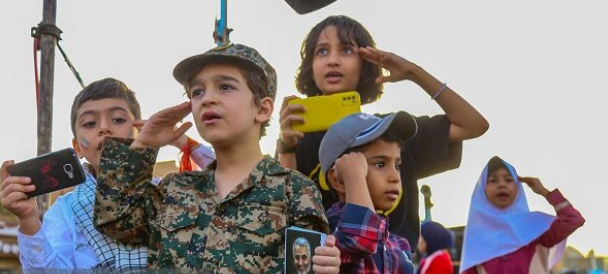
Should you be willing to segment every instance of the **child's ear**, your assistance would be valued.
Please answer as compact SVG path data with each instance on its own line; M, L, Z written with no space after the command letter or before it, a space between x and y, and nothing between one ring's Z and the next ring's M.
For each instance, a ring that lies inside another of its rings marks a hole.
M83 158L82 151L80 146L76 138L73 138L72 141L72 145L78 157L81 159Z
M331 187L338 193L341 194L345 194L345 188L344 183L339 181L337 178L336 174L335 169L333 166L328 172L327 174L327 178L329 182Z
M274 103L272 99L269 97L265 97L260 100L260 105L259 103L258 111L256 117L256 121L262 123L270 120L274 107Z

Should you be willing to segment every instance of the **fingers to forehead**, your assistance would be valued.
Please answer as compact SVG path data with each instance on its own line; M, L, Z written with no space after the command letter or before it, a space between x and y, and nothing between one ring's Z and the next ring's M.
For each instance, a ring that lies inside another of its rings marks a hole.
M144 125L147 121L148 120L144 120L138 119L139 120L134 120L133 123L134 126L140 127Z
M178 105L173 106L162 110L153 115L149 120L152 120L153 123L164 122L169 121L173 122L177 122L181 120L187 116L191 111L190 104L189 102L185 102Z
M187 122L183 124L180 127L175 130L175 134L177 137L178 138L186 133L193 125L191 122Z
M359 50L358 51L361 57L366 59L376 64L379 64L383 56L382 52L370 47L365 47L367 48L359 48Z
M180 120L186 117L191 111L190 102L185 102L180 104L166 109L160 112L163 114L162 116L175 119Z

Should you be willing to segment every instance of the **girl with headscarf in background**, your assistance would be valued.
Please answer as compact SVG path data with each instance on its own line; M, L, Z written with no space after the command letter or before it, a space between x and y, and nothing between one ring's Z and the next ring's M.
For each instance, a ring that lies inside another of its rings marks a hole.
M539 179L531 177L518 177L515 168L498 157L493 157L483 171L473 192L464 239L462 257L460 267L460 273L494 274L499 273L519 274L532 273L536 274L547 273L557 262L563 253L566 238L584 224L585 220L577 210L563 196L559 190L550 191L545 188ZM533 212L529 210L523 187L522 182L528 185L533 192L546 198L556 211L557 216L553 216L539 212Z

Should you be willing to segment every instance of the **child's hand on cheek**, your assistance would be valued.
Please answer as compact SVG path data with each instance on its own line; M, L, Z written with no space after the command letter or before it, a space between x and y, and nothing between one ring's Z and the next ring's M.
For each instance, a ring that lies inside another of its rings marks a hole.
M313 272L318 274L322 274L339 273L340 269L340 252L336 245L336 238L332 235L328 235L326 241L326 246L320 246L315 249L314 255L312 259L313 265Z
M530 177L519 177L520 181L525 183L536 193L544 197L550 192L550 191L546 189L538 178Z

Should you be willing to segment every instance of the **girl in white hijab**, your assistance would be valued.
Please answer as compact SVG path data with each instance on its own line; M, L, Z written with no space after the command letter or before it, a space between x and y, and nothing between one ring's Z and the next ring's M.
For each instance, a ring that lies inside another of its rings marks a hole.
M472 274L489 274L506 273L510 274L549 273L550 268L557 262L563 253L566 238L585 222L580 213L564 198L559 190L548 191L542 184L539 179L530 177L519 177L512 166L498 157L493 157L483 171L473 192L463 244L463 250L459 273ZM552 216L542 212L530 212L521 182L528 185L532 191L546 198L556 211L557 216Z

